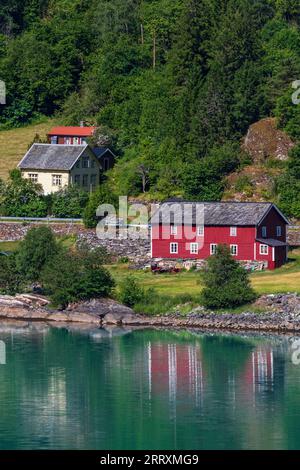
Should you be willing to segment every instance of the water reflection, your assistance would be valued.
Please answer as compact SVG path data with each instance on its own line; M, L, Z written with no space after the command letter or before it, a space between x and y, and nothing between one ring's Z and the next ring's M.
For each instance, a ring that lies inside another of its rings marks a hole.
M14 448L151 449L189 449L300 448L300 368L292 364L289 337L203 333L197 331L139 330L114 328L100 329L80 325L60 324L53 327L44 323L0 323L0 339L6 343L8 365L0 367L0 449Z

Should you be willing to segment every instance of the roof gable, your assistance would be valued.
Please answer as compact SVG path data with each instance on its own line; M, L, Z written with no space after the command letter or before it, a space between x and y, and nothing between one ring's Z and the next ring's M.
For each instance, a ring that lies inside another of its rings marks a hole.
M51 170L70 171L80 157L87 149L94 155L88 145L83 146L81 145L62 145L40 144L32 144L32 146L21 161L18 166L22 170L30 169L39 170Z
M273 206L276 208L272 203L266 202L261 203L237 202L202 202L174 201L169 201L162 204L153 216L150 222L155 226L163 221L180 224L184 223L188 225L194 224L199 221L199 212L204 211L204 225L209 226L257 226ZM171 206L173 206L171 216L167 216L170 212ZM200 220L203 220L203 216L200 214Z

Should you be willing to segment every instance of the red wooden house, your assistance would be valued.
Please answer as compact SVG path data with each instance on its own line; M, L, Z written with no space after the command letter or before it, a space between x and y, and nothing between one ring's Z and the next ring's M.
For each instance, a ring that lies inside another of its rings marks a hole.
M86 144L86 139L92 136L95 130L95 127L73 126L58 126L60 127L55 127L51 129L47 136L48 138L48 142L52 144L79 145Z
M151 219L151 248L152 258L179 259L205 259L214 254L219 244L229 245L231 253L237 260L249 262L263 262L264 267L268 269L274 269L284 264L287 259L287 229L288 221L275 205L271 203L204 202L167 201L160 206Z

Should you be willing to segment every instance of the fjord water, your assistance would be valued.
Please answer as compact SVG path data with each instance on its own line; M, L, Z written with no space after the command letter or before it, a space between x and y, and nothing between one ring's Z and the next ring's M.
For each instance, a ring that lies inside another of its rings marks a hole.
M291 359L293 338L271 336L200 333L196 331L96 329L68 327L54 328L44 324L0 323L0 339L6 344L6 365L0 365L0 449L265 449L300 449L300 365L294 365Z

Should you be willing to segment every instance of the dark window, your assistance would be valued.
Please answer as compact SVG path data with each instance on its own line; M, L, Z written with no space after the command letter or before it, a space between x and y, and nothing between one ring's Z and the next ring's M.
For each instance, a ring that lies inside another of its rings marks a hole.
M95 187L97 179L97 175L96 174L92 174L90 179L91 185L94 185Z
M82 160L82 168L89 168L89 157L83 157Z
M88 184L88 175L84 174L86 175L83 175L83 177L82 182L83 186L87 186Z
M80 175L75 175L74 179L74 183L77 185L80 185Z

